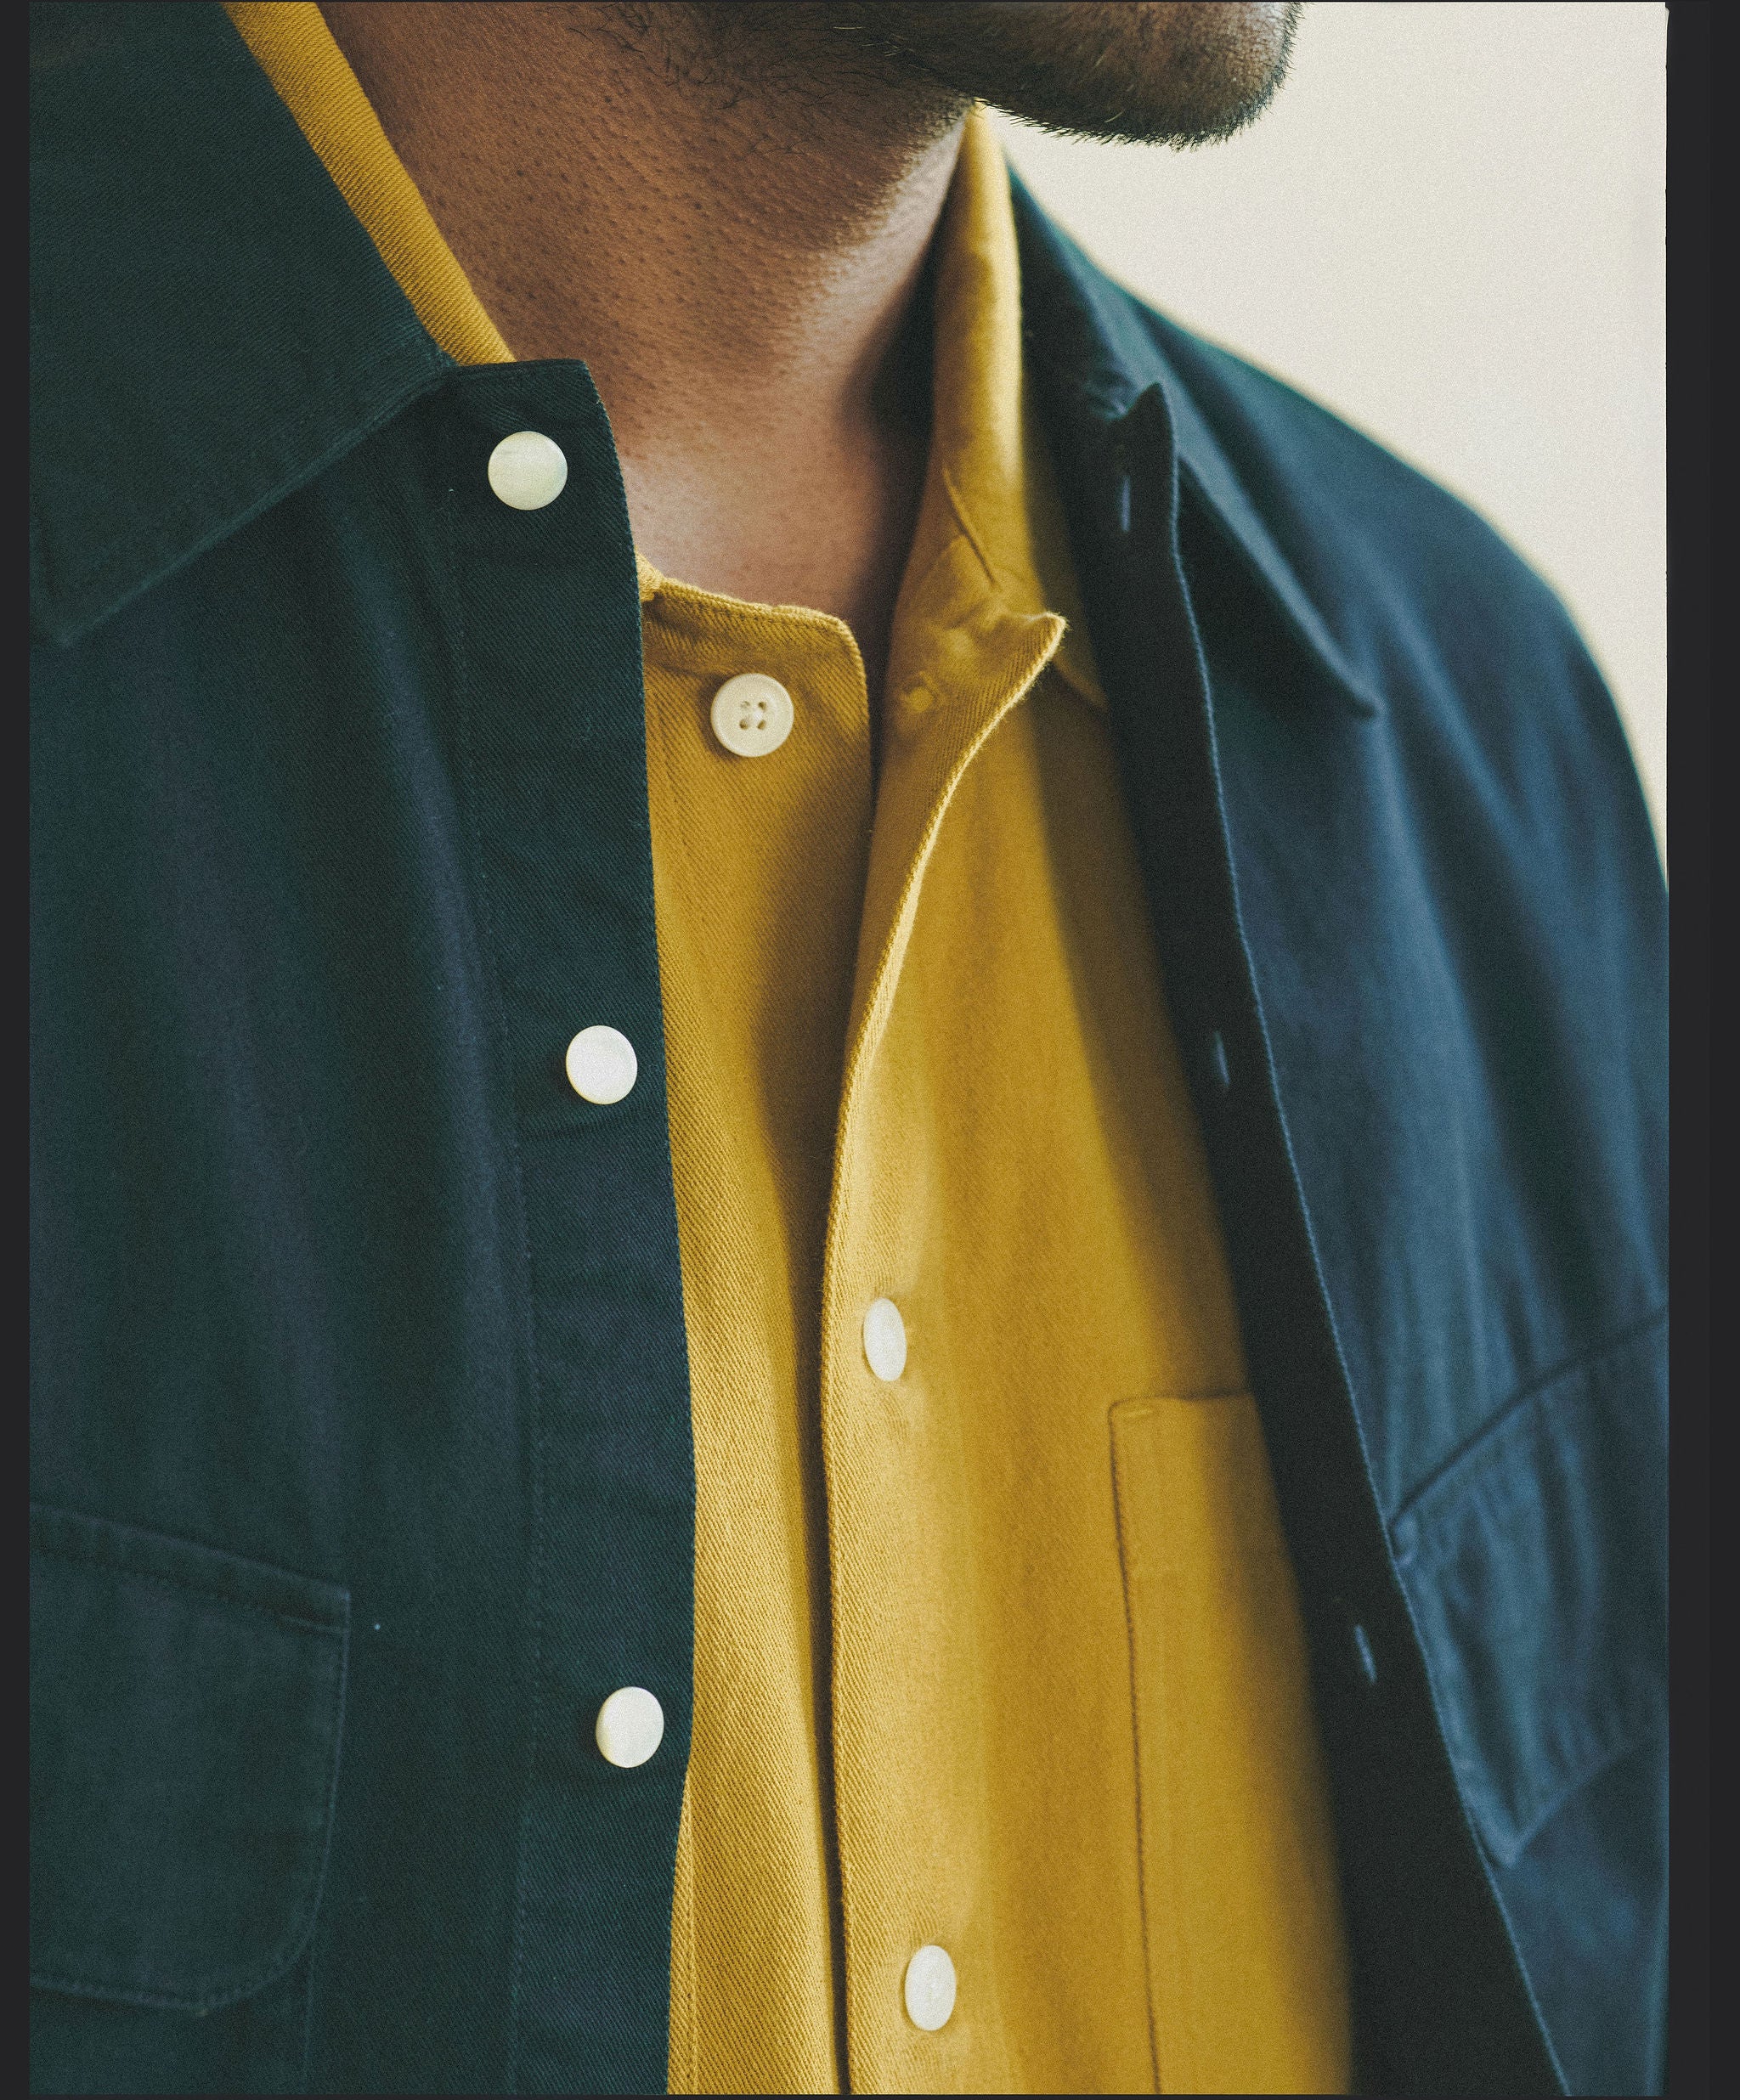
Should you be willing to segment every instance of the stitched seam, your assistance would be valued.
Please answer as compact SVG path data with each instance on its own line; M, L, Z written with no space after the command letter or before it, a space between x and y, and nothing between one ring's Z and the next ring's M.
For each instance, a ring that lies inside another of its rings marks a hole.
M359 425L353 415L310 465L280 470L271 479L282 491L286 483L298 485L318 474L438 381L448 359L440 366L422 368L402 392L370 411ZM128 553L137 536L119 529L59 567L59 587L69 590L102 585L112 568L129 567ZM215 498L223 499L229 489L249 487L257 477L257 471L220 480L213 476L199 482L158 517L151 544L155 556L178 537L184 521L196 518ZM274 448L286 446L318 432L322 420L304 414L287 420L277 428L269 444L256 445L250 465L262 460ZM404 345L401 342L368 363L357 375L352 399L374 374L404 358ZM255 499L236 499L247 507Z
M1652 1719L1650 1694L1641 1677L1634 1673L1607 1705L1601 1725L1590 1727L1545 1786L1530 1786L1514 1809L1492 1783L1490 1764L1477 1738L1459 1717L1444 1730L1452 1764L1469 1798L1493 1804L1493 1821L1506 1825L1501 1841L1487 1833L1487 1816L1477 1807L1472 1815L1484 1843L1502 1865L1513 1862L1565 1804L1619 1759L1652 1739L1660 1725Z
M1108 1415L1109 1442L1127 1639L1133 1749L1134 1753L1133 1794L1135 1799L1138 1904L1144 1954L1144 1995L1147 2004L1151 2066L1155 2092L1162 2091L1157 2007L1152 1981L1155 1966L1154 1935L1150 1919L1147 1877L1142 1867L1145 1849L1152 1841L1144 1827L1139 1686L1131 1567L1133 1547L1127 1533L1123 1497L1119 1489L1117 1420L1123 1408L1131 1410L1126 1419L1152 1417L1153 1407L1126 1403L1115 1405Z
M316 1956L311 1931L301 1990L299 2066L301 2091L306 2094L310 2086L314 2046L314 2011L316 1990ZM326 1851L329 1863L330 1849L330 1821L336 1818L330 1819ZM324 1895L325 1866L323 1862L322 1892Z
M456 494L450 488L445 506L447 562L454 613L454 666L469 830L487 940L485 966L508 1097L504 1117L506 1148L511 1164L518 1252L526 1281L523 1335L527 1352L533 1421L528 1604L528 1713L522 1809L516 1862L517 1880L511 1968L506 2071L508 2091L517 2091L529 1877L528 1861L543 1703L542 1673L545 1634L544 1489L545 1459L543 1384L536 1324L534 1276L525 1204L523 1150L513 1098L513 1046L499 969L495 912L481 827L463 585L457 548Z
M299 1957L313 1933L330 1858L347 1690L348 1627L316 1629L339 1634L339 1668L332 1721L325 1752L328 1770L321 1843L303 1888L297 1896L290 1924L269 1954L237 1982L217 1990L171 1991L168 1987L127 1990L61 1976L57 1972L31 1969L29 1979L33 1986L107 2001L201 2012L210 2012L242 2001L285 1973Z
M120 1576L130 1582L203 1597L224 1606L266 1618L274 1623L320 1634L343 1635L347 1622L347 1613L336 1620L316 1620L229 1596L211 1587L174 1576L133 1569L120 1563L53 1547L31 1544L31 1556L61 1561L77 1567L87 1567Z
M981 538L971 521L970 517L947 469L942 468L941 477L959 530L968 540L986 575L988 587L1001 598L1002 587L998 574L989 557ZM939 562L948 550L945 546L937 557Z
M1390 1534L1408 1518L1414 1516L1432 1491L1532 1401L1554 1384L1616 1353L1666 1320L1668 1308L1664 1305L1632 1323L1613 1336L1524 1383L1489 1419L1411 1490L1389 1521ZM1487 1462L1483 1462L1470 1477L1478 1478Z

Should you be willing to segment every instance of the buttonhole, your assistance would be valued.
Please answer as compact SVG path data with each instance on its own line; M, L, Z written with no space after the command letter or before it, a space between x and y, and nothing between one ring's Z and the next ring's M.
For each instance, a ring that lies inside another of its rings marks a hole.
M1217 1092L1224 1094L1230 1090L1230 1069L1223 1038L1219 1031L1212 1031L1208 1038L1206 1057L1208 1071Z

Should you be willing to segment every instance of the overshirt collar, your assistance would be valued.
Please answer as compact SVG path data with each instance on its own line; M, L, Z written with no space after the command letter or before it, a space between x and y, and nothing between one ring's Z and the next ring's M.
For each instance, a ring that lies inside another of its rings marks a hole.
M66 643L310 480L454 370L217 0L160 0L153 6L31 7L32 634ZM1165 392L1182 466L1308 649L1355 700L1376 705L1261 515L1228 444L1178 365L1192 339L1149 320L1014 184L1026 339L1048 381L1099 422L1116 421L1153 386Z
M1238 399L1215 369L1229 357L1145 309L1102 272L1042 211L1018 178L1011 178L1020 253L1026 346L1048 407L1061 406L1071 426L1109 431L1127 421L1140 398L1156 389L1164 398L1180 470L1305 650L1359 712L1382 712L1373 680L1358 667L1324 616L1319 593L1308 590L1264 515L1295 514L1298 490L1285 478L1285 431L1301 406L1295 398L1277 415L1278 432L1271 438L1252 422L1246 396ZM1261 508L1250 488L1267 483L1271 500ZM1287 390L1268 381L1278 400Z
M452 370L259 65L214 0L155 0L155 4L34 4L31 9L31 622L33 635L65 644L306 483Z

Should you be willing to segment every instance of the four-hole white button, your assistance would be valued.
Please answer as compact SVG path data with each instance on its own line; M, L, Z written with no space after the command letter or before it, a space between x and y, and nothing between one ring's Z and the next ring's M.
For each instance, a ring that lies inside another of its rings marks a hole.
M788 738L794 723L794 703L788 690L776 679L759 672L735 675L720 687L712 702L710 717L715 736L725 748L738 756L758 757L776 751Z
M909 1960L904 1977L904 2001L908 2016L918 2028L930 2032L946 2025L954 2008L957 1993L957 1977L953 1962L945 1949L934 1944L919 1946Z
M880 1296L868 1306L863 1319L863 1344L866 1358L876 1377L888 1383L900 1379L906 1365L907 1348L904 1323L898 1307L889 1299Z
M617 1767L633 1768L647 1762L658 1748L665 1728L661 1702L652 1692L641 1687L631 1686L617 1690L605 1700L597 1713L595 1733L598 1749L606 1760Z
M626 1036L614 1028L600 1025L582 1029L570 1042L565 1055L566 1074L575 1093L591 1103L607 1105L620 1101L632 1090L637 1077L637 1058L633 1047Z
M531 511L547 506L562 492L568 476L568 462L561 448L545 433L524 430L506 437L492 449L488 466L488 477L493 491L504 504L520 511Z

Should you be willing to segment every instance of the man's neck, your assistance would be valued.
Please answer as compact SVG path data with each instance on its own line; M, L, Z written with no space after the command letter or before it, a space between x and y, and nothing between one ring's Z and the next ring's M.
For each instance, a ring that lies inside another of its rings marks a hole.
M388 0L330 0L322 11L395 148L493 319L520 358L585 358L613 421L637 546L656 567L688 583L758 601L810 605L844 618L858 638L874 696L923 476L929 424L925 261L959 144L961 104L806 46L805 8L396 4Z

